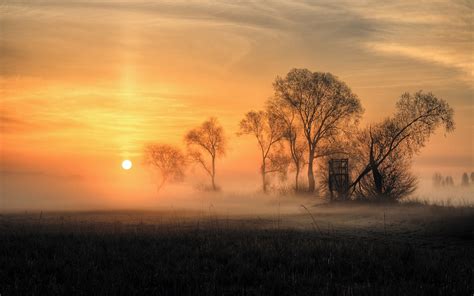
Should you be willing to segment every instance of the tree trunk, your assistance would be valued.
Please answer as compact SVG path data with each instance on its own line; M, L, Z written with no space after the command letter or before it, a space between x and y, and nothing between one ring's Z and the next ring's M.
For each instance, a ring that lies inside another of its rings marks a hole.
M315 191L315 181L313 169L314 153L314 149L310 149L308 163L308 192L311 193Z
M214 191L216 191L215 178L215 156L213 156L212 159L212 177L211 175L212 183L212 187Z
M377 198L381 198L382 196L382 186L383 182L382 177L378 169L378 166L374 158L373 140L370 141L372 141L370 149L369 162L370 160L370 166L374 182Z
M378 195L377 197L379 198L383 197L383 178L378 169L376 165L372 166L372 173L375 187L377 195Z
M160 183L159 185L158 183L157 190L159 193L160 191L164 185L166 183L167 179L166 177L162 177L162 179Z
M264 165L262 165L261 176L262 174L262 189L265 194L267 191L266 173L266 169Z
M299 179L300 169L299 165L296 165L295 181L295 191L298 192L299 192L299 182L298 184Z

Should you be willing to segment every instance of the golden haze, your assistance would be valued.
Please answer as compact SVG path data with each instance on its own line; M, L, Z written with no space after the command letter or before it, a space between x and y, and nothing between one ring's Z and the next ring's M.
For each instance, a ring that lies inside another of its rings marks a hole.
M252 139L235 137L239 121L247 110L262 108L265 100L272 95L272 83L277 75L284 75L295 66L333 73L345 81L360 98L365 109L362 125L379 120L393 112L395 101L402 92L423 89L446 99L455 110L456 132L446 137L439 131L416 159L414 169L426 183L436 170L450 172L457 179L463 171L471 171L474 166L473 156L474 112L472 81L472 6L459 2L438 2L427 7L409 1L392 4L371 3L355 4L350 1L336 1L330 5L298 3L289 1L271 2L256 1L245 4L218 2L177 2L160 3L123 1L118 4L113 1L16 2L8 1L0 7L1 15L0 52L1 192L3 209L93 207L136 207L152 204L157 201L153 175L142 163L142 146L150 142L182 143L184 133L211 115L220 118L229 139L230 152L218 165L218 178L223 187L233 190L240 187L258 188L257 151ZM123 159L132 159L134 166L128 172L119 168ZM190 189L203 178L195 170L196 176L187 179ZM172 200L161 197L161 202Z

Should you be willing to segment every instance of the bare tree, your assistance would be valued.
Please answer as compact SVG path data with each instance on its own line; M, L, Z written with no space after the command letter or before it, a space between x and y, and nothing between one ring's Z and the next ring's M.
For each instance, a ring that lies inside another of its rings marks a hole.
M470 177L471 183L474 184L474 172L471 172Z
M375 191L376 196L382 197L386 193L384 190L384 175L381 171L381 167L392 158L395 153L409 157L418 152L425 144L434 130L442 124L447 132L454 130L453 113L453 109L443 100L436 97L431 93L424 93L420 91L412 95L407 93L403 94L397 104L397 111L394 116L385 120L380 124L370 127L363 131L361 139L365 144L365 158L363 168L352 184L353 192L358 184L370 173Z
M453 176L446 176L445 182L446 186L452 187L453 185L454 187L454 181L452 177Z
M145 149L145 163L152 166L157 169L160 175L161 180L158 185L158 191L168 182L179 181L183 179L186 166L186 159L184 155L179 148L166 144L150 144Z
M432 179L433 181L433 185L436 187L438 187L442 185L443 180L443 176L438 172L437 172L433 175Z
M302 137L303 133L301 124L299 123L295 109L290 106L285 102L276 98L272 98L267 101L267 111L282 122L280 124L284 126L283 138L288 142L291 160L293 164L295 172L295 191L300 192L299 183L299 176L301 171L305 164L305 155L307 148L307 146Z
M313 163L316 156L319 145L325 141L337 135L352 123L356 122L363 110L359 100L346 84L338 79L330 73L312 72L306 69L294 69L289 72L285 78L277 77L274 83L275 97L285 102L294 109L303 127L303 131L306 141L308 149L308 192L314 192L315 188L315 180L313 168Z
M452 176L449 175L445 177L439 173L438 172L434 174L432 180L433 178L433 185L436 187L438 187L443 186L441 187L447 186L451 187L454 186L454 181L452 177Z
M363 177L356 188L357 198L360 198L384 201L395 201L409 195L415 191L417 184L417 179L410 171L411 159L409 155L405 154L401 150L397 150L389 156L385 162L379 166L378 171L379 175L384 181L381 189L375 186L370 172L364 179ZM383 195L378 194L381 191Z
M469 178L467 173L465 171L462 176L461 183L462 186L469 186Z
M263 191L267 192L268 181L267 178L267 174L275 172L282 172L286 170L288 161L285 158L281 150L277 151L277 145L283 138L285 131L285 127L282 123L274 114L263 111L249 111L240 122L240 130L238 135L250 134L256 137L260 149L261 157L261 165L262 187Z
M307 150L307 146L304 142L300 140L296 133L288 133L284 136L288 141L290 149L290 153L292 161L294 166L295 172L295 191L298 192L301 190L299 184L299 178L301 171L304 167L306 163L305 155Z
M226 141L223 128L218 122L216 118L212 117L201 124L201 126L193 129L188 132L185 137L185 141L188 147L190 156L193 161L201 165L205 172L210 176L211 180L212 190L217 190L215 179L216 173L216 158L225 155L226 149ZM206 160L204 156L206 154L209 156L210 160Z

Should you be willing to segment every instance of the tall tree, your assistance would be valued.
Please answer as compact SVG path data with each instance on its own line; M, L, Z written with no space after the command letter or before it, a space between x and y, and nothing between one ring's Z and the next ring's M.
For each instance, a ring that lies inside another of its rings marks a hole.
M287 162L282 152L277 149L277 145L283 138L285 131L285 127L282 123L274 114L263 111L249 111L240 122L240 130L238 134L239 135L247 134L255 136L259 145L261 157L261 165L262 187L263 191L267 192L268 183L267 174L274 172L284 172L287 166Z
M157 170L160 175L160 179L158 186L158 191L168 182L176 181L180 181L183 177L186 166L186 159L184 155L179 148L166 144L150 144L145 149L145 163L152 166Z
M226 149L226 141L223 128L219 123L216 118L212 117L205 121L200 126L189 131L185 136L185 141L188 147L190 156L193 161L201 165L204 170L211 177L211 182L212 190L217 190L215 179L216 173L216 160L217 158L225 155ZM207 154L208 156L208 160L203 156Z
M298 117L303 127L303 131L306 141L308 149L308 192L314 192L315 188L315 181L313 165L317 152L318 146L325 141L339 134L347 126L351 123L356 122L363 110L359 100L346 84L330 73L312 72L306 69L294 69L289 72L285 78L277 77L274 83L275 97L284 101L295 110Z
M469 184L469 178L467 173L465 171L462 176L461 183L462 186L468 186Z
M446 176L446 177L445 181L446 185L451 187L454 186L454 181L452 177L453 176Z
M442 185L442 182L444 178L439 172L435 172L437 173L434 173L433 178L432 176L433 185L436 187L438 187Z
M302 136L303 133L301 124L299 124L295 109L290 106L284 101L274 97L267 100L267 112L271 113L275 117L280 121L284 128L283 137L288 143L291 158L295 171L295 191L300 192L299 183L299 176L301 171L305 164L305 159L304 155L307 147Z
M383 197L385 193L383 189L385 180L383 175L380 171L381 166L385 164L386 161L390 161L390 157L396 153L402 154L409 157L416 153L423 147L437 127L444 126L446 132L450 132L454 129L453 110L443 99L439 99L431 93L424 93L420 91L412 95L407 93L403 93L396 105L397 110L394 116L385 120L381 123L364 130L361 139L366 145L366 158L364 162L363 168L351 186L355 191L355 186L370 173L375 191L379 197Z

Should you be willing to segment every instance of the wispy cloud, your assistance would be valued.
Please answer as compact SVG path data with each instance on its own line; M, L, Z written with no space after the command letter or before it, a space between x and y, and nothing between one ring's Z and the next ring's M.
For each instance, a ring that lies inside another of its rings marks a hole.
M377 53L406 57L425 62L434 63L444 66L454 68L460 70L466 75L469 75L465 79L471 81L473 74L473 70L472 53L464 52L464 53L456 51L453 49L443 49L438 47L423 46L425 47L405 45L395 43L373 42L369 42L365 44L366 48Z
M388 100L395 100L400 93L420 89L430 90L450 100L458 113L456 120L465 126L472 126L472 113L457 111L467 106L472 106L472 53L473 49L472 20L473 7L471 1L374 1L335 0L331 1L250 0L246 1L156 1L112 0L22 1L8 0L0 6L2 18L2 33L0 37L0 123L2 127L2 145L12 153L51 155L74 154L70 167L83 163L84 154L121 156L121 152L140 154L144 143L151 141L181 143L184 131L211 115L218 116L230 134L234 132L242 115L250 108L259 108L272 92L271 83L276 75L283 75L292 67L305 67L315 71L330 71L345 80L360 96L369 113L371 108L376 115L391 111ZM44 169L21 172L11 169L2 173L42 176ZM463 147L472 137L471 129L458 137L456 146ZM104 173L103 164L92 161L89 166Z
M471 87L473 72L473 43L472 26L473 6L471 1L455 1L439 0L423 3L408 1L380 2L376 1L352 6L348 5L349 9L358 14L360 18L370 20L372 24L380 29L367 39L359 41L359 45L370 53L386 56L392 59L403 58L408 58L425 65L440 66L460 72L455 78L466 83ZM418 64L412 67L424 67Z
M35 177L33 178L42 177L51 178L63 180L80 180L84 177L78 174L67 174L53 173L44 171L36 170L20 170L4 169L0 169L0 176L5 177Z

